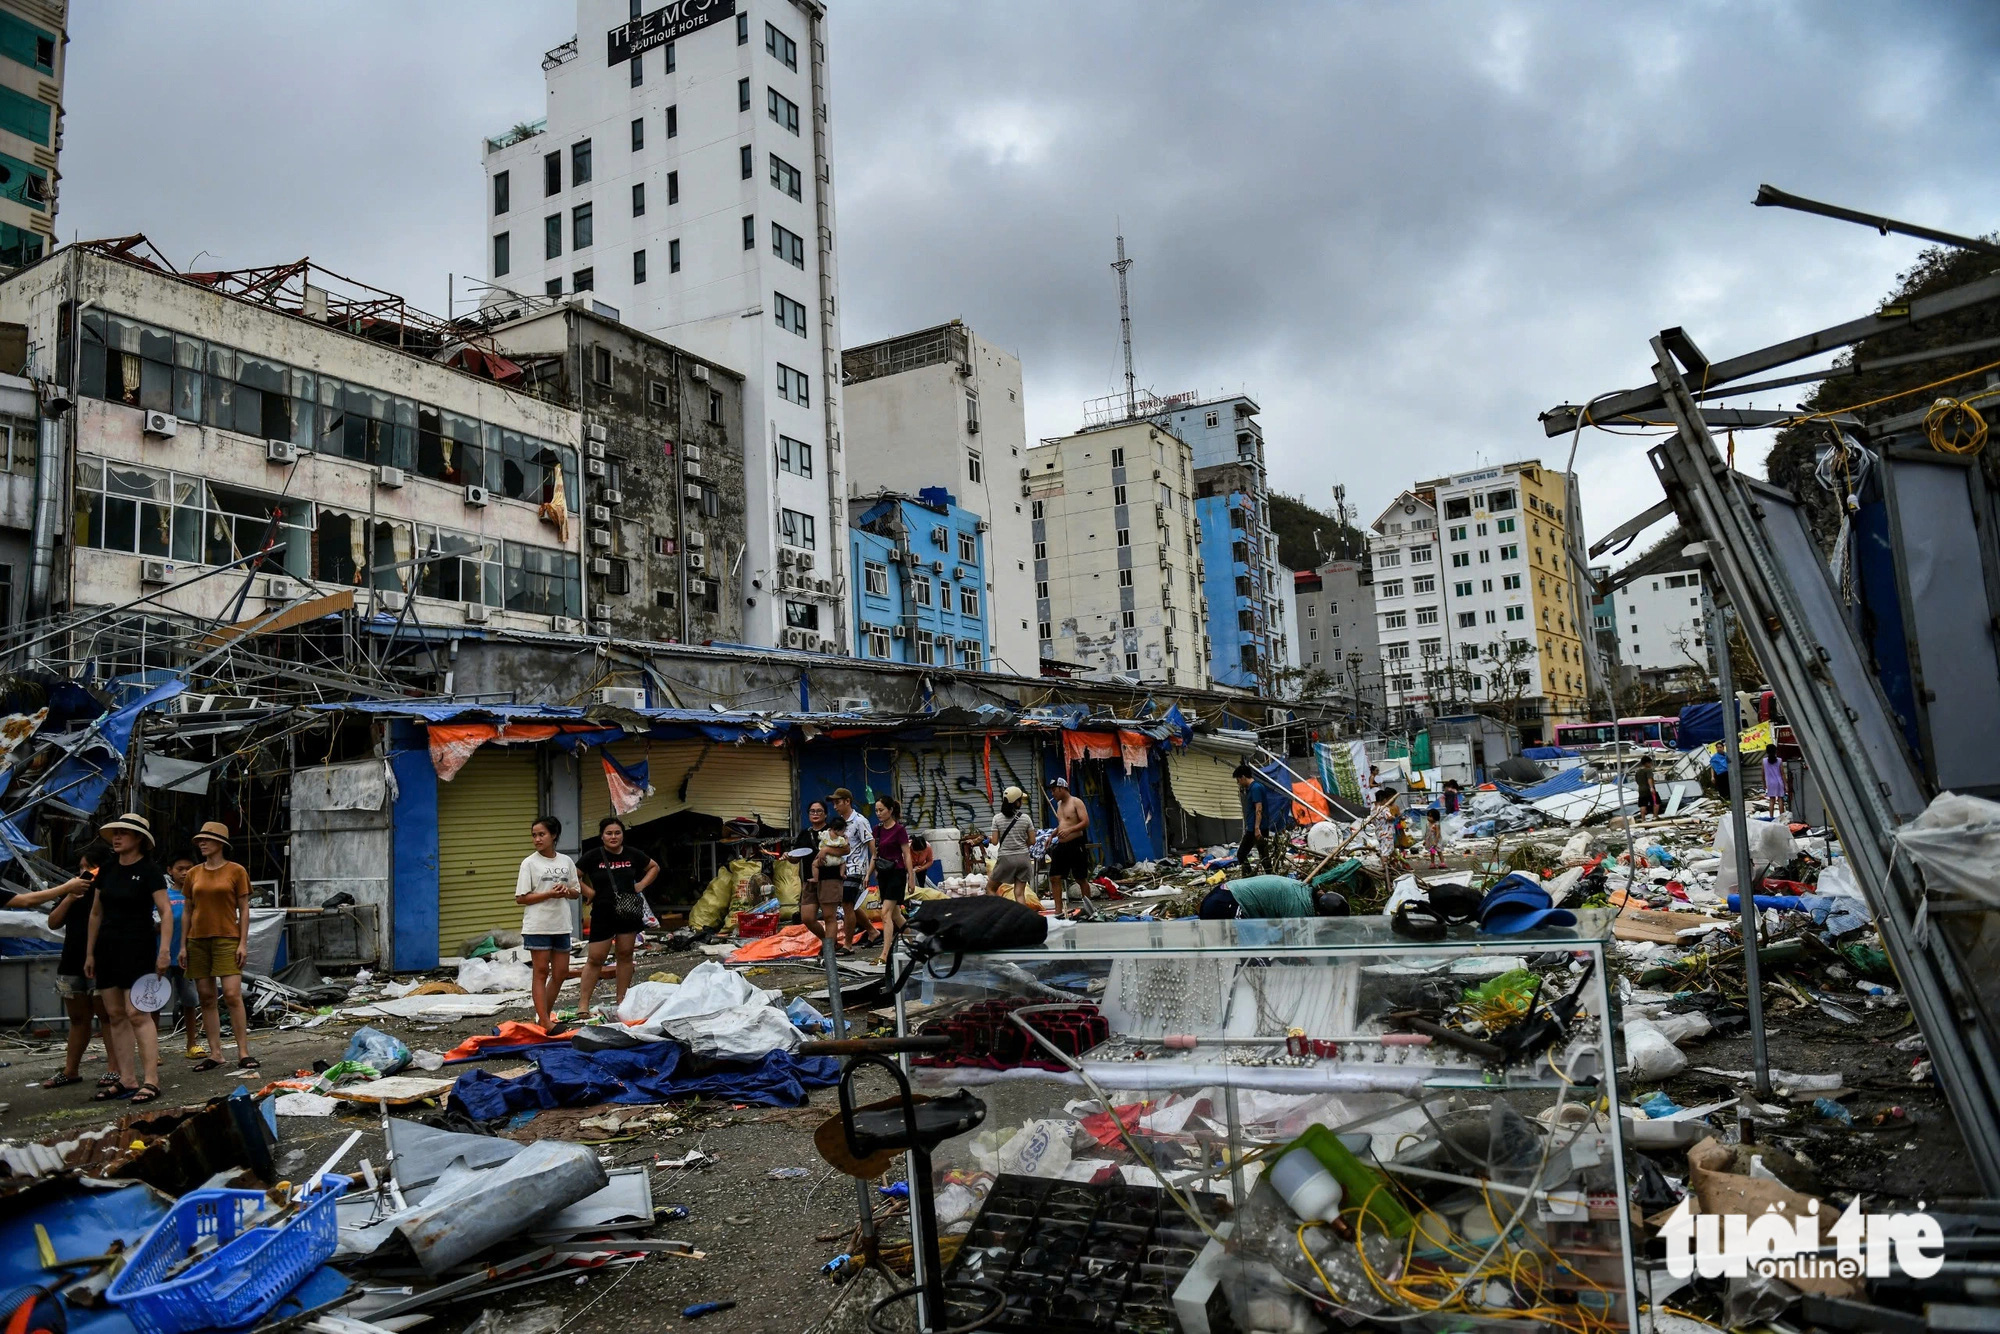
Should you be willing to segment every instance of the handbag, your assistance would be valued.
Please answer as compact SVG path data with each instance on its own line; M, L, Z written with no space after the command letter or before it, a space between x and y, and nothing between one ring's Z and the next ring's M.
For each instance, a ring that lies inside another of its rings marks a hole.
M642 921L649 915L646 901L643 895L635 890L619 889L613 895L614 912L623 921Z

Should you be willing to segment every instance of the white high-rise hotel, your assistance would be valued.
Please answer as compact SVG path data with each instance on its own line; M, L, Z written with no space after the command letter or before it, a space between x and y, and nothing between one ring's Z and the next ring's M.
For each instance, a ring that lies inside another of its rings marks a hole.
M755 644L798 643L797 631L814 629L819 646L848 651L836 261L823 7L808 0L679 0L641 13L643 0L577 0L577 36L544 57L548 114L486 141L489 303L575 296L613 308L622 321L744 373L746 558L726 587L744 598L744 635ZM775 595L783 548L785 565L815 571L806 591Z

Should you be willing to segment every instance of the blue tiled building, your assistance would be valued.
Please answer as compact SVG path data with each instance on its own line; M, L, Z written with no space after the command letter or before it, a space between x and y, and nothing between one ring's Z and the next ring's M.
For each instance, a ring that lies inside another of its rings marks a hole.
M960 506L944 488L925 488L913 496L887 492L850 501L851 595L856 636L856 656L880 661L984 669L988 619L986 521Z
M1278 673L1286 667L1288 638L1297 629L1288 625L1289 575L1280 575L1276 537L1271 525L1264 442L1255 401L1243 395L1196 402L1193 393L1168 399L1156 419L1188 443L1193 451L1211 673L1216 685L1277 694Z

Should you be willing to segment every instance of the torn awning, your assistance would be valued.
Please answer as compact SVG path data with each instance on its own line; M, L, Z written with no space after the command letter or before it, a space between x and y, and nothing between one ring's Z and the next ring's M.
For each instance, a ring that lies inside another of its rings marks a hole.
M1079 760L1090 759L1116 760L1120 758L1119 740L1114 734L1073 731L1067 731L1061 734L1065 768Z
M1128 772L1134 768L1149 767L1150 739L1142 733L1121 728L1117 735L1120 752L1124 767Z

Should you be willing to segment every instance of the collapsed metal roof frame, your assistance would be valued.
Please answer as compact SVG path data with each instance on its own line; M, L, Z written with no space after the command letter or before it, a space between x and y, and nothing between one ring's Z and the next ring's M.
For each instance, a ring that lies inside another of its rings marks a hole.
M1894 832L1924 810L1930 795L1862 650L1801 507L1791 494L1733 471L1709 428L1737 423L1700 402L1748 376L2000 298L2000 274L1723 361L1710 362L1681 328L1665 330L1651 340L1654 383L1546 411L1540 419L1551 436L1614 420L1673 426L1648 452L1671 511L1694 541L1700 542L1760 666L1776 688L1876 919L1884 947L1902 981L1986 1193L2000 1195L2000 1058L1992 1017L2000 1014L2000 977L1971 960L1991 947L1978 938L1992 914L1931 914L1934 898L1907 859L1898 859ZM1795 414L1757 414L1781 421Z

